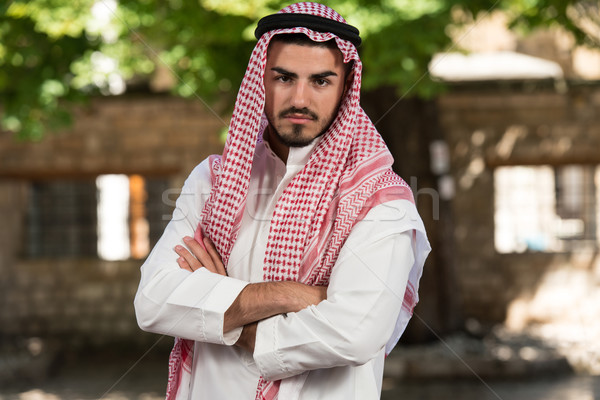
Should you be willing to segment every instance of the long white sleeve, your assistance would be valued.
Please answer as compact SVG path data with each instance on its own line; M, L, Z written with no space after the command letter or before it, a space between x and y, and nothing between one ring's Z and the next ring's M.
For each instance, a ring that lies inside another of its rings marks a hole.
M327 300L296 313L272 317L259 323L257 330L254 359L261 373L266 379L275 380L293 376L308 370L347 365L361 365L377 357L390 337L402 304L409 273L415 260L412 230L407 230L405 221L411 217L400 201L397 208L384 204L373 209L364 220L356 225L342 249L338 260L333 269L327 293Z
M194 169L186 181L177 202L173 216L164 233L141 268L141 279L134 303L138 323L143 330L205 342L232 345L238 340L242 328L223 333L224 314L243 288L248 284L244 281L212 273L204 268L191 272L181 269L176 262L178 257L173 248L178 244L183 244L182 240L184 236L193 236L199 220L199 214L211 187L208 163L205 161Z
M279 195L308 160L311 148L291 148L286 165L265 144L257 145L243 220L229 258L226 277L201 269L192 273L179 268L174 246L182 243L183 236L192 236L197 226L200 213L211 188L210 174L207 162L200 164L191 174L184 186L172 219L158 243L142 267L142 276L135 302L136 315L141 328L149 331L195 340L190 397L197 400L219 398L254 399L260 375L268 379L291 378L282 380L280 397L293 398L285 394L300 388L299 400L320 398L335 400L377 398L381 391L385 346L394 341L391 337L401 308L408 276L418 275L429 246L420 245L419 232L424 229L413 203L401 200L385 203L374 208L354 227L343 248L331 275L327 300L299 312L274 317L258 322L254 355L231 345L239 338L241 328L222 334L224 313L248 282L263 282L263 264L272 213ZM225 385L214 385L225 377L231 377Z

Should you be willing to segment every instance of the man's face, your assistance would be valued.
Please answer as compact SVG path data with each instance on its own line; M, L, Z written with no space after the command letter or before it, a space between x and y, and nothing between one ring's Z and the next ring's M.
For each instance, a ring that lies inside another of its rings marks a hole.
M271 127L271 133L277 135L282 143L289 147L301 147L309 144L328 129L337 113L345 87L345 72L341 51L319 46L311 46L274 42L269 49L264 79L265 89L265 112Z

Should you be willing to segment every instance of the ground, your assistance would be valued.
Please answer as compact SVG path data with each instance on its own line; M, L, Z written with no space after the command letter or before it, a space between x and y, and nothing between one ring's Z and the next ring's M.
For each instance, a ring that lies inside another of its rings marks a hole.
M577 373L559 352L534 338L521 335L513 336L501 330L494 335L478 338L463 334L458 334L427 345L397 347L387 359L382 394L382 400L456 400L600 400L600 375ZM168 342L164 341L161 345L150 349L105 349L83 350L76 354L64 354L51 363L45 374L15 376L11 379L0 379L0 400L85 400L94 399L117 400L163 400L167 375Z

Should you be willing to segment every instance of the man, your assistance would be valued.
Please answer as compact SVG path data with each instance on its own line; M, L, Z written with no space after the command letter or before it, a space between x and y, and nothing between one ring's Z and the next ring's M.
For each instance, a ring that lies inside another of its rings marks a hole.
M394 346L408 322L417 299L416 291L429 246L409 188L391 169L393 159L377 131L358 104L362 66L355 47L361 43L357 31L332 9L316 3L297 3L259 21L256 35L258 39L238 95L223 156L211 156L192 171L184 186L171 222L142 268L142 276L134 307L141 329L177 337L171 357L167 399L371 399L380 397L384 358Z

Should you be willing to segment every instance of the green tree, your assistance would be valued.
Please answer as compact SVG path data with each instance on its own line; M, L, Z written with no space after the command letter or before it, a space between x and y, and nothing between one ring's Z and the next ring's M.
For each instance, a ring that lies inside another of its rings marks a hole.
M46 131L69 122L68 105L75 101L83 101L93 95L122 93L126 81L129 88L147 84L157 69L168 70L175 79L172 92L181 96L195 96L211 105L221 97L230 105L243 75L250 51L254 45L253 30L258 18L279 9L289 3L275 0L99 0L14 0L0 6L0 95L1 128L21 138L40 139ZM502 8L512 15L515 27L526 28L559 24L573 32L578 41L592 43L596 40L587 28L595 19L585 14L590 10L598 15L598 1L526 0L495 1L481 0L462 2L455 0L336 0L327 2L361 30L365 43L360 50L365 68L363 87L367 90L383 86L394 86L401 95L428 97L439 91L439 86L428 78L427 67L432 55L451 47L451 41L445 32L457 13L467 16Z

